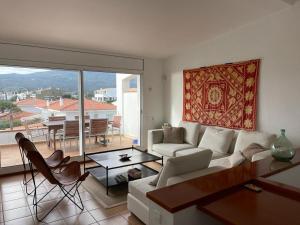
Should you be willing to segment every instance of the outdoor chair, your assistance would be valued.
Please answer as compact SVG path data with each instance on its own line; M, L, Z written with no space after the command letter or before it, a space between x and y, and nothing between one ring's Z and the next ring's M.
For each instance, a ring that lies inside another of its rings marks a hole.
M27 179L27 174L26 165L28 162L23 146L25 142L30 141L32 144L32 149L36 151L38 151L33 143L22 134L23 133L18 132L15 136L15 138L19 147L21 157L23 166L23 183L25 186L26 193L29 195L33 193L33 189L30 193L28 190L27 184L33 179ZM59 150L54 151L49 157L45 159L45 161L49 167L53 170L57 170L58 169L70 160L70 156L64 157L63 151ZM44 182L44 180L38 185L38 186ZM35 177L37 174L39 173L35 173Z
M63 141L63 150L66 151L65 144L66 140L70 139L70 149L71 147L71 141L72 139L76 139L77 146L78 146L78 142L77 140L79 137L79 121L77 120L74 120L70 121L64 121L63 129L63 133L61 135L60 141Z
M81 173L80 164L79 162L75 161L65 165L63 169L58 172L55 172L49 167L47 163L39 152L35 150L33 143L29 141L24 141L23 146L25 153L30 163L29 164L30 169L34 186L33 207L37 220L41 222L45 217L51 213L54 208L67 197L73 203L81 210L85 209L84 208L78 189L81 184L86 178L89 174L89 172ZM47 211L46 210L40 218L38 210L39 204L52 190L58 186L63 194L60 200ZM36 170L41 173L50 184L53 184L53 187L46 193L38 199L37 191L37 187L34 172ZM75 201L80 200L80 205Z
M102 136L103 140L102 141L100 140L99 139L100 143L101 143L106 146L107 144L106 135L107 137L108 129L108 119L92 119L90 120L89 135L89 144L91 141L91 137L95 137L95 142L97 141L97 137L101 138Z
M118 131L120 143L121 143L121 121L122 117L120 116L114 116L113 119L114 120L110 122L110 128L112 136L112 140L113 142L114 132L116 130Z

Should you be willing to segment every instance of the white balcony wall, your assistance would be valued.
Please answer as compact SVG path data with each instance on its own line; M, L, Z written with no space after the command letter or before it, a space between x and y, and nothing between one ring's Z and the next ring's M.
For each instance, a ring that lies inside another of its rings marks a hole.
M128 136L135 139L139 139L140 133L140 122L138 118L140 117L139 112L139 100L138 93L136 92L126 92L128 93L124 93L124 97L123 101L124 105L123 114L123 129L124 135Z

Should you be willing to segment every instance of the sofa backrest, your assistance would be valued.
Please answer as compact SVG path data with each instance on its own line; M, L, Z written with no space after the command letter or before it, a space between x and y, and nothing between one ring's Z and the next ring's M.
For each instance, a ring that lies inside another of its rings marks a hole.
M198 143L199 137L199 135L201 127L200 123L194 122L181 121L179 125L179 126L184 128L184 142L192 145L196 147Z
M259 144L266 148L271 148L272 143L275 141L277 135L263 132L250 132L242 130L241 130L237 138L234 150L234 152L240 152L250 145L250 144L255 143Z
M263 132L249 132L242 130L238 130L220 127L214 126L217 128L223 129L234 130L234 136L229 148L228 153L231 154L238 150L239 151L243 150L246 147L252 143L257 143L267 148L270 148L272 143L276 139L276 135ZM195 129L196 131L196 135L198 135L198 139L196 136L197 142L196 146L198 146L202 138L205 131L208 126L195 122L191 122L181 121L179 125L179 126L186 127L190 130L189 137L193 136L191 134ZM240 138L238 138L240 131L241 133ZM190 127L194 129L189 129ZM239 145L237 147L236 144L238 144ZM199 126L195 125L198 124ZM238 139L238 143L237 142Z
M239 130L237 130L226 128L214 126L217 128L227 130L233 130L234 132L234 136L229 148L228 153L231 154L234 152L235 144L237 139L238 133L239 135ZM199 136L198 144L199 144L202 138L205 131L208 126L202 125L201 124L201 128Z
M168 159L162 170L157 184L157 188L161 188L167 185L167 182L170 177L176 176L187 173L208 168L210 162L212 157L212 151L210 150L204 150L199 152L183 156L176 157Z

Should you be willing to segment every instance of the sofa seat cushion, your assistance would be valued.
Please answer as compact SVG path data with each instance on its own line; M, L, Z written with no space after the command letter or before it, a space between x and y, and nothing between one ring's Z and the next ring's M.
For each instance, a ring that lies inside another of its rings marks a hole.
M190 144L181 144L165 143L161 143L159 144L155 144L152 146L152 150L162 155L170 157L175 157L175 153L180 150L187 149L195 147L194 146Z
M154 179L156 175L154 175L148 177L132 181L129 182L128 189L129 193L131 194L142 202L146 205L148 205L148 203L149 199L145 196L147 192L155 190L156 187L148 184Z
M176 157L181 156L187 155L202 151L208 148L204 148L198 147L199 148L194 148L181 150L176 152L175 155ZM224 153L213 151L211 152L213 152L212 159L212 160L228 156L229 155L228 153Z

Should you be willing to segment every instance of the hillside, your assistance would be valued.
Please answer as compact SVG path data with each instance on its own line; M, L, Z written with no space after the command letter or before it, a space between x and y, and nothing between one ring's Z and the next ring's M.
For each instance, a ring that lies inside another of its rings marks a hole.
M62 90L73 92L78 90L78 73L73 71L51 70L53 71L39 72L24 75L20 74L0 74L0 88L1 90L9 88L25 88L29 90L33 90L41 88L46 88L50 87L64 89ZM85 72L84 75L85 86L84 88L88 91L92 91L101 88L116 87L116 77L115 73L95 72Z

